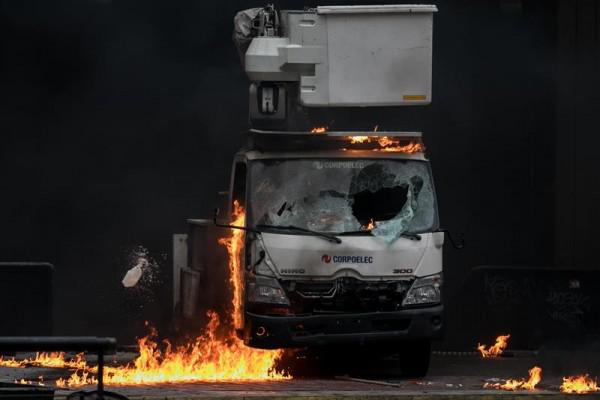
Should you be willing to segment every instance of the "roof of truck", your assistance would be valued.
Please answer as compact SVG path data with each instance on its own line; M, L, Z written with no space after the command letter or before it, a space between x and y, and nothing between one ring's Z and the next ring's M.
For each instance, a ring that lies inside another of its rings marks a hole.
M249 159L284 158L312 158L325 157L348 158L389 158L426 160L424 153L425 149L419 132L379 131L324 131L312 132L268 131L250 130L248 137L248 147L241 151Z

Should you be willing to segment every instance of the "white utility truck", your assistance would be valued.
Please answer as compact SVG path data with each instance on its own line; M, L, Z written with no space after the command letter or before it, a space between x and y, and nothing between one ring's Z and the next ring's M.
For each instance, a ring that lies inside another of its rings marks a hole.
M229 226L224 212L216 226L246 230L242 260L244 288L243 317L236 328L247 345L260 348L303 347L353 349L384 349L384 353L401 352L398 359L405 375L425 376L429 364L431 339L440 337L443 329L442 282L442 250L445 234L439 228L435 190L430 165L425 155L420 132L359 132L292 129L304 107L360 107L425 105L431 101L432 22L435 5L380 5L376 6L328 6L296 11L277 11L271 6L239 12L235 20L234 37L250 80L250 129L247 144L234 157L228 199L229 212L237 201L246 211L244 228ZM202 287L203 274L188 280L180 272L191 264L184 249L185 236L175 235L176 301L185 302L179 294L194 281ZM191 220L192 225L207 223L201 220ZM187 246L199 246L188 239Z

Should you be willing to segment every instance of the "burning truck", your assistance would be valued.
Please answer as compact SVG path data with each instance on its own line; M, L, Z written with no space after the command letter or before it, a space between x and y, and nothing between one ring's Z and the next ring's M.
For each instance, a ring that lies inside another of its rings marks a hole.
M250 82L249 115L251 126L245 146L234 156L226 207L231 217L215 214L213 221L191 219L189 234L174 236L174 299L181 313L189 319L197 318L201 310L215 307L205 294L214 292L226 265L207 255L216 244L210 229L233 229L238 240L229 243L230 286L233 290L233 322L238 336L247 346L265 349L298 348L353 350L361 348L378 355L399 353L398 361L405 376L424 376L428 371L431 340L443 335L442 274L442 252L445 234L440 228L434 182L420 132L392 131L334 131L326 128L298 129L303 109L311 108L428 105L431 100L432 23L435 5L373 5L369 6L331 6L300 10L277 11L273 6L242 11L236 15L234 37ZM204 260L202 267L193 268L199 258Z

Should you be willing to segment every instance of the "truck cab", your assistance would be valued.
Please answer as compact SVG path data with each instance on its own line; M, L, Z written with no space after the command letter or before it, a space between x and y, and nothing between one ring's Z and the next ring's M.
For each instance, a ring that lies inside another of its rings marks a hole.
M243 315L237 328L247 345L260 348L316 347L346 345L389 346L409 345L416 354L411 357L416 376L424 374L429 358L429 340L441 336L443 324L442 288L442 249L445 235L439 229L437 205L430 165L419 134L392 132L370 133L359 132L291 133L254 131L249 134L249 145L235 156L232 170L229 203L244 210L246 231L243 264Z

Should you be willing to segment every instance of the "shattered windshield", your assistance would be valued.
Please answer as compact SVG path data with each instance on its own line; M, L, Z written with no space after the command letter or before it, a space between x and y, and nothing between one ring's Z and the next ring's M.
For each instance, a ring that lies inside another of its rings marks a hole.
M250 207L252 221L255 225L294 226L321 232L336 233L362 232L385 238L388 243L397 239L404 233L416 233L428 231L434 228L437 221L435 199L429 168L426 162L415 160L369 159L286 159L282 160L254 160L251 165L251 178Z

